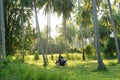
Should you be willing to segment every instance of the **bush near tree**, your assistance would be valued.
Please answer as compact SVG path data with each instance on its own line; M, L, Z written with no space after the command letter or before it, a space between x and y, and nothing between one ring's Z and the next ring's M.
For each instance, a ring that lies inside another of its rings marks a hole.
M91 57L93 53L92 50L92 46L91 45L87 45L84 50L85 53L88 58L90 58L90 55Z
M110 37L106 43L106 44L103 50L104 56L108 58L113 58L117 56L115 53L116 53L116 49L115 42L114 38ZM120 45L120 37L118 37L118 45Z

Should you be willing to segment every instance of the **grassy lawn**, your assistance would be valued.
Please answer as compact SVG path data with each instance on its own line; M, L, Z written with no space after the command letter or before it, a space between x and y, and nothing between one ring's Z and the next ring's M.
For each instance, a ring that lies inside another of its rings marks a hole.
M42 59L40 55L40 59L37 61L35 61L33 56L27 56L25 60L25 63L17 62L12 62L1 66L0 70L0 76L1 80L120 80L120 64L116 64L117 61L115 60L104 60L104 62L107 68L107 71L99 71L93 72L97 67L97 61L95 60L88 60L84 61L80 60L68 60L67 63L68 63L67 66L61 67L56 67L55 65L55 61L57 58L56 56L53 61L51 59L50 61L50 56L48 56L49 62L47 67L45 69L42 65Z

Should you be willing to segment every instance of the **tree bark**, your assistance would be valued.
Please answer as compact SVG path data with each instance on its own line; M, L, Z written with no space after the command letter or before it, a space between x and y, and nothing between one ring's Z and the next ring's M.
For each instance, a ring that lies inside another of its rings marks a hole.
M2 36L2 52L3 58L6 57L6 53L5 42L5 33L4 20L4 12L3 8L4 10L3 5L3 0L0 0L0 16L1 20L0 18L1 22L0 20L1 24Z
M21 5L22 9L21 7L21 21L22 33L22 57L24 63L24 26L23 13L23 9L24 11L23 5ZM21 2L21 4L22 4L22 3Z
M63 15L63 23L64 33L64 37L65 43L64 41L65 45L65 53L67 53L67 45L66 32L66 16L64 12Z
M41 36L39 27L37 14L36 7L36 0L34 0L35 13L36 26L38 35L38 41L39 47L37 48L41 49L41 51L43 58L44 63L43 66L47 66L47 61L46 61L44 53L42 44L41 40ZM38 52L39 54L39 51Z
M83 53L82 57L83 62L85 60L84 47L83 35L82 28L82 20L80 23L79 30L80 28L80 32L82 39L82 55ZM80 1L78 0L79 13L80 13ZM80 14L78 14L78 15L79 15ZM79 17L80 19L80 16Z
M118 62L120 65L120 54L118 42L117 35L115 27L115 24L113 18L112 12L111 5L109 0L107 0L108 2L109 9L110 15L111 16L110 19L111 21L114 34L114 36L116 47L117 52L118 56Z
M96 52L98 64L98 70L105 70L106 68L102 60L100 53L100 46L99 37L98 24L97 15L96 4L96 0L92 0L93 10L93 14L94 28L94 35L95 39L94 37L95 41Z

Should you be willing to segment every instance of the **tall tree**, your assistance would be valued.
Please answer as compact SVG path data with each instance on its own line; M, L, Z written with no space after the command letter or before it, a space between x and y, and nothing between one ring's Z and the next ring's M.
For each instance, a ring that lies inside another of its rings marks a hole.
M74 1L72 0L54 0L54 4L53 2L54 7L54 11L58 13L58 15L61 15L62 13L63 18L63 22L62 22L64 29L64 33L65 47L65 53L67 53L67 46L66 33L66 21L69 17L70 15L70 11L71 13L74 7Z
M51 32L50 29L51 24L50 26L51 21L51 17L52 5L52 0L47 0L45 1L45 5L44 10L46 16L47 13L47 40L45 53L46 55L46 60L47 58L48 48L48 44L50 47L51 44L51 42L50 35L51 37L50 33ZM51 51L52 51L52 50L51 49ZM51 52L51 54L52 54L52 53Z
M2 32L2 53L3 57L6 57L6 53L5 42L5 34L4 21L4 11L3 4L3 0L0 0L0 24Z
M114 36L116 47L117 52L118 56L118 62L120 65L120 54L118 42L117 37L115 26L114 19L113 21L113 16L111 7L110 0L107 0L108 2L110 14L111 17L110 18L111 21L114 34Z
M45 57L42 44L41 40L41 36L39 26L38 20L36 7L36 2L38 1L34 0L34 7L35 15L36 25L38 36L38 41L39 47L38 45L39 51L41 51L42 55L43 55L43 59L44 63L43 66L47 66L46 58ZM41 50L40 50L40 49L41 49Z
M83 56L82 58L83 62L85 60L84 47L83 37L82 26L82 21L81 21L79 26L80 32L82 39L82 52ZM78 11L79 9L78 16L80 13L80 1L78 0ZM80 16L79 17L80 19Z
M21 2L21 13L20 11L21 15L21 24L22 30L21 28L22 36L22 58L24 63L24 26L23 13L24 7L22 1Z
M94 32L95 42L96 52L98 64L98 70L102 70L106 69L106 68L102 60L100 53L100 45L99 38L98 25L97 15L96 4L96 0L92 0L93 11L93 15L94 27Z

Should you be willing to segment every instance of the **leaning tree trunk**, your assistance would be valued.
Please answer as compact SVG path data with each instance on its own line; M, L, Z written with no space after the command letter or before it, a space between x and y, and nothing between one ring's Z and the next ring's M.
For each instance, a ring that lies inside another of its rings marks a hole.
M0 24L2 32L2 52L3 58L7 56L6 55L5 44L5 33L4 20L4 15L3 4L3 0L0 0Z
M94 35L95 39L94 37L95 41L96 52L98 64L98 70L102 70L106 69L106 68L102 60L100 53L100 45L99 38L98 25L97 15L96 4L96 0L92 0L93 11L93 15L94 27Z
M44 63L43 66L47 66L47 61L46 61L44 53L42 44L41 40L41 36L39 27L37 15L36 6L36 0L34 0L35 13L36 26L38 35L38 41L39 49L42 49L37 52L41 51L42 55L43 55L43 59Z
M82 55L83 53L82 57L83 62L85 60L84 47L83 37L82 26L82 20L80 23L79 30L80 28L80 32L82 39ZM78 4L79 12L80 14L80 1L78 0ZM78 13L78 15L79 15L79 14ZM79 17L80 19L80 16Z
M113 33L114 31L114 36L116 47L117 52L118 56L118 62L120 65L120 54L118 42L116 30L115 28L115 24L113 18L112 12L111 5L109 0L107 0L108 2L109 9L110 13L110 17L111 15L110 19L112 23Z

